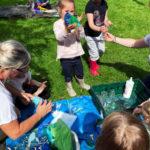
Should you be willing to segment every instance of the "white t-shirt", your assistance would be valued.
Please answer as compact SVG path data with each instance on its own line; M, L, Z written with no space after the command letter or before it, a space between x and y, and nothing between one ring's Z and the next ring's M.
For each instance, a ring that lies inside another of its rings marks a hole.
M145 43L150 47L150 34L149 34L145 36L144 39Z
M31 72L29 71L23 75L25 76L20 78L19 76L19 78L15 78L8 81L9 83L10 84L14 87L21 91L23 91L23 83L27 82L25 81L30 81L31 79Z
M11 94L6 88L2 82L0 80L0 125L6 124L12 121L17 119L17 115L15 109L15 105L13 103L13 99Z

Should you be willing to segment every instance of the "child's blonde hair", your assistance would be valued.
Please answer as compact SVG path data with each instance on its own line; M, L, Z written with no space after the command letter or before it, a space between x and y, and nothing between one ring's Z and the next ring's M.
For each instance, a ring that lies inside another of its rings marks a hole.
M65 6L68 1L69 2L74 4L74 0L59 0L58 4L57 5L59 13L59 15L61 11Z
M63 8L64 7L66 2L69 2L74 3L74 0L59 0L57 5L58 7Z
M102 129L102 133L100 137L97 140L96 146L96 150L138 150L149 150L149 136L143 124L139 121L133 116L132 115L125 112L114 112L108 116L104 121Z
M8 41L1 42L0 45L0 69L6 69L13 68L15 69L22 68L30 63L31 58L29 53L23 45L17 41L13 40L6 40Z

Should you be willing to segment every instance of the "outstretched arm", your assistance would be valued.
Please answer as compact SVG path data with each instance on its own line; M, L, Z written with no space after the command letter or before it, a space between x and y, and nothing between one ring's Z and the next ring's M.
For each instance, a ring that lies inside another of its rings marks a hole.
M144 38L140 39L136 39L124 38L120 38L113 35L109 33L106 33L105 36L104 35L106 41L108 41L116 43L127 47L136 48L142 48L147 47L149 46L145 43Z

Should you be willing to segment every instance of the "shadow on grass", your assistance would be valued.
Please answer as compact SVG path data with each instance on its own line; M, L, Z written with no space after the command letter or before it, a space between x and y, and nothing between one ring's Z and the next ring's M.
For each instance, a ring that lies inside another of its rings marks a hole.
M145 3L142 2L138 0L132 0L135 2L140 5L145 6Z
M142 78L150 74L150 72L144 70L135 66L123 63L122 62L110 63L101 62L101 65L106 65L104 66L112 67L121 72L125 73L128 78L130 77L137 78Z
M35 71L35 75L32 77L40 81L48 80L46 81L48 81L47 86L48 84L48 90L51 92L52 87L51 80L49 76L50 72L47 71L44 66L46 66L45 63L48 63L49 65L49 57L53 57L51 55L52 52L51 49L54 49L55 37L54 39L52 27L51 29L49 25L49 24L53 24L54 19L45 19L23 20L11 19L5 20L7 19L1 19L0 22L0 32L1 38L0 36L0 41L8 40L9 39L13 39L17 40L27 47L28 51L31 53L32 59L30 67Z

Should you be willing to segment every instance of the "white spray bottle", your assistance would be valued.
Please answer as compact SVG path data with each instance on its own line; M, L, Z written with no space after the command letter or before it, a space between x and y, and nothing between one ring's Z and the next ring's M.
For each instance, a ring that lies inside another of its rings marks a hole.
M128 98L129 99L132 93L133 88L134 84L134 82L131 76L130 79L126 81L125 88L123 95L124 98Z

